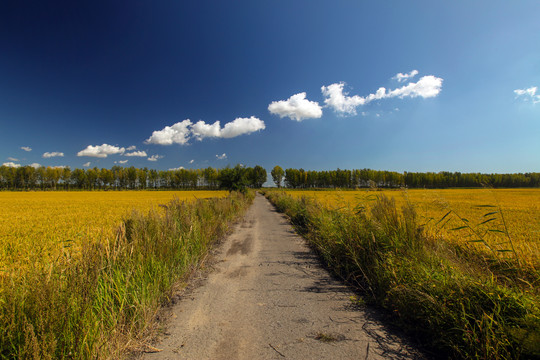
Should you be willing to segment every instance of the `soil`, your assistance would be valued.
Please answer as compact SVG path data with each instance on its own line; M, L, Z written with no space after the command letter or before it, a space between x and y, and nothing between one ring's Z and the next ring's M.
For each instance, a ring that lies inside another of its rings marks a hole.
M279 214L263 196L258 194L242 222L236 225L231 235L223 241L214 257L214 264L206 279L182 294L180 300L171 308L162 338L150 348L154 352L136 356L146 360L181 359L425 359L423 355L405 340L389 331L378 319L374 311L366 307L357 307L352 299L358 296L339 281L332 277L321 265L317 257L302 238L296 234L285 216Z

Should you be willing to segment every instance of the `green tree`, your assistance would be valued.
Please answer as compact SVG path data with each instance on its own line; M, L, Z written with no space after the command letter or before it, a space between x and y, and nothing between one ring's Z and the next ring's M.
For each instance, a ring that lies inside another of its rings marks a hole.
M280 188L282 183L285 172L284 171L280 166L277 165L272 169L271 174L272 178L278 188Z

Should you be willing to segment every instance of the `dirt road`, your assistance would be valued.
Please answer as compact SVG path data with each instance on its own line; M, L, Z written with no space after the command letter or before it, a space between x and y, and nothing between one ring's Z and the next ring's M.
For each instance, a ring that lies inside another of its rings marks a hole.
M307 246L302 238L295 234L285 217L275 211L272 205L258 194L243 220L221 246L214 268L202 285L186 293L173 309L162 342L155 345L161 352L145 354L144 359L397 359L422 358L419 354L395 336L391 336L366 310L356 308L350 299L354 294L328 274L319 264L317 258Z

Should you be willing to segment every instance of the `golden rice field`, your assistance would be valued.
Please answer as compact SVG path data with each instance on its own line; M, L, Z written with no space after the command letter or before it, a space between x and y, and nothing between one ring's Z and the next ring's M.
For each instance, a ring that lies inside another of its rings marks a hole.
M69 192L55 191L53 192L0 192L0 254L0 275L17 271L29 266L40 266L53 262L60 256L73 256L82 242L100 241L112 237L123 216L135 209L144 212L168 202L174 198L189 201L198 198L227 197L228 191L162 191L88 192Z
M489 246L493 248L495 254L512 257L513 253L505 251L511 249L513 245L522 262L539 270L540 267L540 189L444 189L438 190L410 189L408 190L388 190L376 191L360 190L350 191L330 190L326 191L288 190L287 192L296 197L306 196L315 198L327 206L334 208L345 208L354 209L360 206L366 206L378 196L383 194L394 198L399 209L408 200L415 205L421 223L426 223L426 229L433 235L439 236L452 241L490 251L485 244L469 242L476 239L471 229L451 230L466 225L459 217L467 219L470 226L483 236ZM512 242L510 245L506 236L498 231L487 231L492 230L505 231L504 221ZM451 208L455 212L439 222ZM477 205L488 205L497 207L481 207ZM496 210L496 214L483 216ZM481 223L490 219L494 219L481 225Z

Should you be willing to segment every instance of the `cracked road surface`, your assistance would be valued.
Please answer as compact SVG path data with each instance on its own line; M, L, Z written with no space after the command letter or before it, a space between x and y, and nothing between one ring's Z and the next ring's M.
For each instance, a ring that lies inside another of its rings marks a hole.
M360 309L354 306L350 298L355 295L349 289L333 278L320 265L316 256L303 239L296 234L286 218L274 210L273 206L262 196L258 194L243 220L220 246L213 268L201 285L184 293L180 300L172 309L166 324L166 331L160 342L154 345L160 352L144 354L143 359L376 359L416 359L424 357L403 340L389 333L372 315L370 309Z

